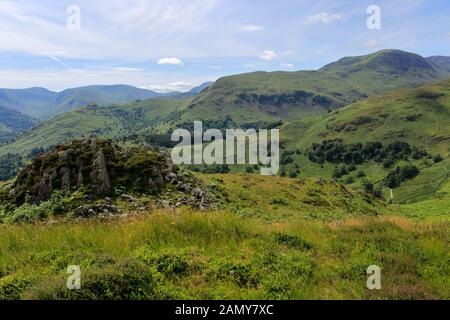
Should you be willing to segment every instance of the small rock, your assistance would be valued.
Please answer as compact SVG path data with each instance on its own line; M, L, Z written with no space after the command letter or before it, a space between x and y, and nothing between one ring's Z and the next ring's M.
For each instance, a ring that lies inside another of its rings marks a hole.
M130 195L125 194L121 194L121 198L125 199L126 200L131 202L135 200L134 197L133 197Z
M178 177L175 173L171 172L168 174L168 177L169 179L174 181L178 180Z

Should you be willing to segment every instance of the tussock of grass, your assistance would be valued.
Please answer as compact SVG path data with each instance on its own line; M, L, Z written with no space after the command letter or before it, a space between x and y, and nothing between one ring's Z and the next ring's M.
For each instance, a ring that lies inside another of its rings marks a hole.
M447 229L442 223L428 224L425 229L420 223L405 222L406 219L378 217L362 217L339 222L293 220L282 222L269 222L256 218L244 218L222 212L204 214L179 210L172 215L162 212L145 217L118 222L104 223L97 221L82 223L64 223L50 226L42 225L1 225L0 240L0 298L5 299L29 298L46 299L215 299L257 299L309 299L313 298L330 299L387 299L448 298L449 258L446 239ZM382 290L374 292L366 289L366 268L374 263L382 268ZM80 265L82 272L82 290L76 291L66 289L66 267L73 264Z

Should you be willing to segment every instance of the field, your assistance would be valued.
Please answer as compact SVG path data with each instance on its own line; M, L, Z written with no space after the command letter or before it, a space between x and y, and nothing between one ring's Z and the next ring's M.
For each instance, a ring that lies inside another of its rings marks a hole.
M437 203L388 206L384 203L361 194L351 192L332 182L237 174L204 176L206 182L217 186L222 196L220 209L212 211L197 211L184 207L175 209L150 207L143 213L132 214L127 218L105 221L100 220L76 221L55 217L47 223L0 225L0 299L278 299L449 299L448 199L441 200ZM366 286L366 268L372 264L382 268L382 290L368 290ZM82 273L82 290L68 290L66 286L66 270L69 265L79 265Z

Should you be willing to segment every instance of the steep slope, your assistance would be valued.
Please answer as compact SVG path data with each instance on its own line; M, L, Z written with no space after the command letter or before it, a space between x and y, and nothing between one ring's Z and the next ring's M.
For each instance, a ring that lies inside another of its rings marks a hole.
M0 107L0 142L4 142L6 141L15 135L32 127L36 122L36 120L30 117L20 113L14 110L1 106Z
M387 142L402 141L425 148L430 151L446 154L450 151L450 128L447 124L450 120L450 80L445 80L434 84L412 89L403 89L372 97L368 99L348 106L321 117L310 117L291 122L282 127L282 135L289 146L304 147L314 142L319 142L325 139L334 139L339 138L349 142L383 141Z
M432 56L432 57L425 58L438 69L442 71L440 72L444 72L447 73L447 76L450 75L450 57L444 56Z
M271 122L279 120L292 120L306 114L323 112L335 109L356 101L393 89L418 86L424 84L444 79L449 77L449 73L443 69L446 65L442 63L431 63L421 56L397 50L384 50L367 56L345 58L325 66L317 71L283 72L258 72L221 78L214 84L199 95L189 107L190 112L185 115L183 120L229 118L235 123L244 125L251 124L256 121Z

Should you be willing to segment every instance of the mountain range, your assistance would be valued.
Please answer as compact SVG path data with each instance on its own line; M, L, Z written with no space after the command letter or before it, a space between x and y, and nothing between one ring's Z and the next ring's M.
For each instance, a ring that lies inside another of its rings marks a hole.
M296 119L306 114L326 112L386 91L401 88L409 88L449 78L450 57L438 57L424 58L419 55L398 50L383 50L370 55L355 57L348 57L327 65L317 71L281 72L256 72L221 78L190 103L187 114L183 115L182 120L189 121L196 119L210 120L225 119L231 119L233 123L240 125L253 124L255 120L268 122L283 120L283 121Z
M205 126L221 129L240 127L266 128L279 127L283 151L299 150L283 169L304 177L320 175L331 178L336 165L332 163L313 163L304 155L313 143L320 143L325 140L339 139L348 144L374 141L386 144L400 142L408 143L411 147L424 149L433 157L442 156L443 160L432 166L428 160L420 159L412 162L423 169L412 186L400 192L405 199L415 193L426 194L445 185L442 181L448 174L450 163L450 135L447 124L450 118L450 57L438 56L426 58L416 54L397 50L384 50L365 56L347 57L331 63L316 71L280 72L256 72L224 77L213 83L207 83L184 94L158 94L127 86L93 86L63 91L52 102L54 117L49 120L38 123L27 115L23 121L10 121L21 114L9 108L0 108L0 133L9 139L16 134L11 143L0 146L0 156L10 153L28 155L36 148L45 148L94 133L100 136L134 143L138 141L152 142L155 136L159 139L167 139L174 128L192 128L193 120L202 120ZM360 185L366 180L379 181L391 170L372 162L368 162L358 166L366 178L356 179L354 183ZM48 97L43 89L29 89L42 97ZM32 127L32 129L17 135L17 131ZM81 107L74 107L82 102L87 105ZM118 103L129 99L133 102ZM11 128L11 123L15 123L16 128Z
M184 96L195 95L212 83L207 82L185 93L178 92L160 93L146 89L138 88L127 85L94 85L68 89L58 92L51 91L44 88L14 89L0 89L0 106L12 109L28 116L39 119L48 119L58 114L64 113L85 105L94 103L100 105L125 103L137 100L144 100L157 97L172 96Z
M348 105L388 91L404 88L411 88L445 79L450 78L450 57L439 56L427 58L411 53L398 50L384 50L365 56L347 57L331 63L316 71L280 72L256 72L224 77L213 83L207 83L184 94L158 94L148 90L125 86L90 86L62 91L51 98L48 90L35 88L22 91L7 90L11 98L12 92L23 99L13 105L18 112L33 114L38 113L56 116L48 122L44 122L9 146L10 150L30 150L19 146L34 144L40 146L63 141L69 137L86 134L90 130L101 132L114 132L113 136L130 134L140 130L163 133L175 127L189 127L194 120L203 120L205 126L220 128L233 127L266 127L299 119L312 114L323 114ZM136 121L131 125L129 119L138 119L137 114L129 115L137 110L142 119L152 118L150 125L144 120ZM27 104L35 96L40 96L33 112L33 103ZM91 104L93 101L97 106L85 107L77 110L77 106ZM143 100L135 103L120 104L122 101ZM95 126L89 126L93 119L97 119ZM15 99L9 99L9 108ZM126 128L133 128L134 132L129 132ZM164 111L160 110L160 105L164 105ZM45 107L45 101L52 101ZM109 114L107 110L117 110ZM113 108L108 109L111 104L115 104ZM53 128L43 135L48 128ZM155 111L158 117L153 117Z

